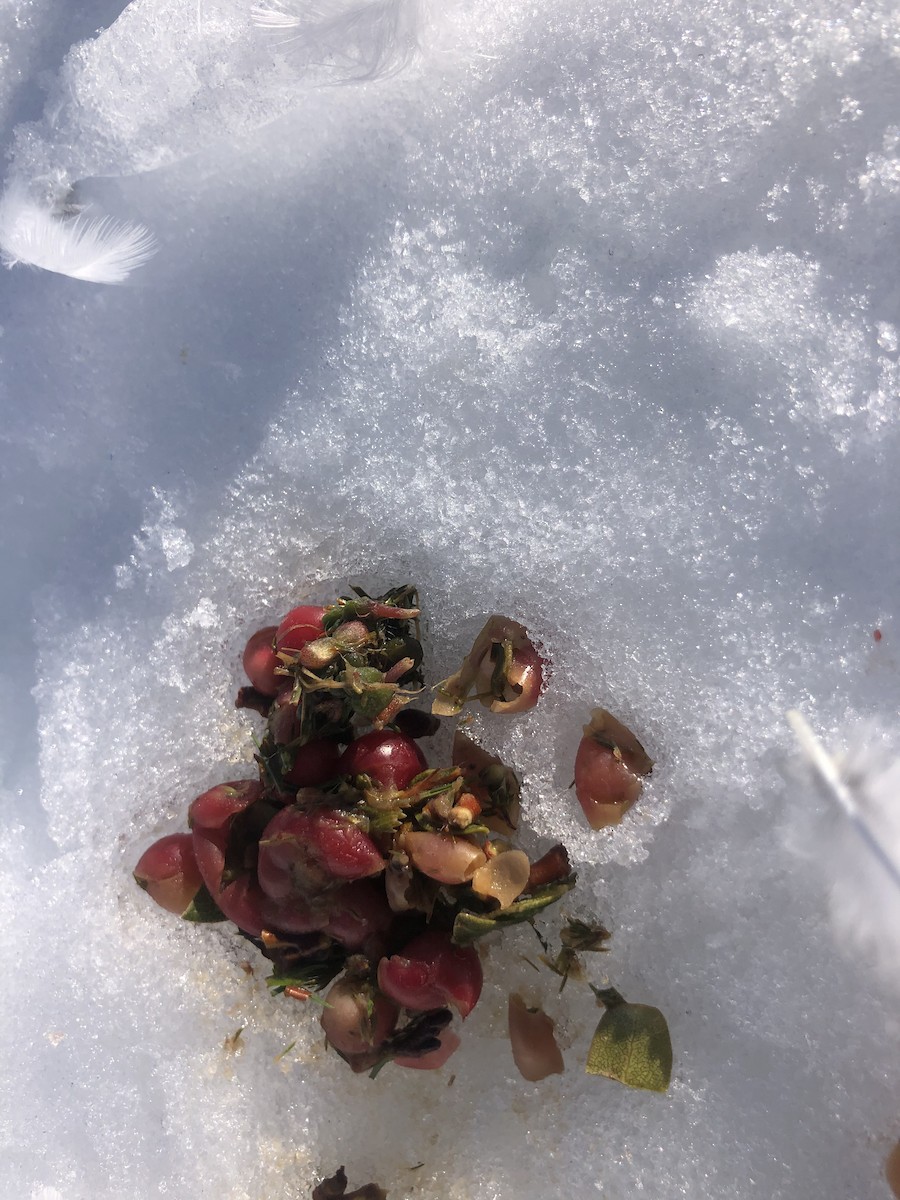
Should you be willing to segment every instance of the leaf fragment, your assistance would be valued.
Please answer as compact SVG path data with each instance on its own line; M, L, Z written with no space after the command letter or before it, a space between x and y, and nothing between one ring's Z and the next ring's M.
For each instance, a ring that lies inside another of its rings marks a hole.
M214 923L223 921L227 919L218 907L209 891L205 885L201 885L188 907L182 914L182 919L195 923Z
M460 910L454 921L452 939L456 945L467 946L496 929L532 920L535 915L558 900L574 886L575 880L574 876L568 880L545 887L533 895L515 902L505 909L490 913L479 913L466 909Z
M670 1035L666 1019L660 1010L652 1006L627 1002L611 989L606 993L597 994L609 1006L598 1024L592 1040L585 1070L590 1074L606 1076L633 1088L663 1093L667 1091L671 1076L673 1057Z

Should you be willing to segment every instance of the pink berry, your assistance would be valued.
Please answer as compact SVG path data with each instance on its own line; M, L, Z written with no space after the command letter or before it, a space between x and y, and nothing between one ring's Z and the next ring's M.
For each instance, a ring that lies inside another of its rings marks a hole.
M258 868L260 885L265 893L280 904L297 899L306 900L339 881L359 879L380 873L384 868L384 858L369 836L342 813L323 809L308 811L293 806L280 811L267 826L260 841Z
M180 833L166 836L158 840L143 853L134 870L134 879L151 897L155 902L168 911L181 915L187 910L203 882L194 854L191 833Z
M251 805L262 798L264 790L258 780L239 780L216 785L199 796L193 801L189 809L189 822L192 829L197 825L210 830L221 830L229 826L232 819Z
M235 879L222 887L226 851L234 819L262 797L263 786L255 781L244 780L218 785L195 799L189 810L193 850L200 873L213 899L225 916L247 933L257 937L265 930L289 933L302 933L320 929L327 918L310 906L292 898L290 903L278 904L260 889L254 862L245 863L246 869Z
M266 627L253 634L247 643L243 653L243 669L252 686L264 696L274 697L287 681L285 676L276 674L276 669L282 665L273 651L276 627Z
M277 628L275 635L275 648L277 652L298 653L310 642L325 636L323 621L325 607L306 605L294 608L286 615Z
M427 769L427 763L417 744L413 739L402 734L385 731L372 731L352 742L343 753L340 765L341 773L347 775L368 775L378 786L395 790L404 790L418 774Z
M378 958L383 948L383 939L393 920L394 915L388 904L382 880L365 879L351 882L328 894L327 922L322 930L338 941L349 951L363 951L372 959Z
M462 948L453 944L448 933L427 931L411 941L400 954L381 959L378 970L378 985L381 990L403 1007L416 1011L426 1011L448 1005L455 1007L463 1018L469 1014L479 998L484 980L478 952L471 947Z

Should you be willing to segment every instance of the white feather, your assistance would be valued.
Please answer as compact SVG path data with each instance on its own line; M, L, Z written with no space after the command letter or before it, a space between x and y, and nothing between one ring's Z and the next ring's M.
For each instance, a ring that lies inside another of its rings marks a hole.
M305 64L330 67L339 82L357 82L376 79L395 74L409 63L418 50L418 29L420 18L420 0L267 0L252 7L251 18L259 28L289 34L280 43Z
M831 920L842 942L860 947L894 988L900 984L900 758L873 726L858 730L853 737L851 750L839 760L829 755L799 712L790 712L787 718L831 803L830 812L807 832L807 853L813 854L826 873L830 887Z
M288 12L275 7L274 3L270 5L260 4L254 5L251 10L251 18L258 27L272 29L291 29L300 27L302 23L301 19L294 13Z
M154 238L145 227L136 223L120 223L108 217L91 218L84 214L73 216L55 215L50 209L35 202L21 183L14 180L0 199L0 257L7 268L21 264L92 282L110 284L122 283L134 269L142 265L156 252Z

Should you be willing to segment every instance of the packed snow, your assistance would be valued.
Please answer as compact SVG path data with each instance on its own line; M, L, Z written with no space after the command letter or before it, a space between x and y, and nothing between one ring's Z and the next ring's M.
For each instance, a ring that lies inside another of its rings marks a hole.
M900 1135L900 978L889 888L858 891L871 867L801 760L783 714L795 707L876 799L895 852L900 661L897 648L900 340L900 12L892 2L567 0L384 4L397 39L372 47L358 22L305 53L243 0L84 1L59 18L53 0L9 0L0 16L6 182L53 223L103 221L148 232L157 250L118 287L67 277L62 242L49 272L16 265L2 275L0 489L5 517L0 668L4 821L0 930L4 951L3 1195L53 1200L199 1196L245 1200L299 1197L344 1163L353 1188L374 1178L394 1200L543 1200L559 1196L887 1200L882 1164ZM218 928L189 926L153 907L129 875L144 847L183 826L189 800L216 781L251 773L256 716L233 709L245 639L303 599L412 581L420 586L433 681L452 671L489 612L523 621L553 666L541 704L523 717L476 716L474 731L524 775L526 851L564 840L580 875L565 911L602 919L614 935L590 976L666 1013L676 1054L669 1094L637 1093L582 1070L599 1011L588 988L534 971L535 934L521 926L485 952L485 997L465 1025L462 1049L443 1071L354 1076L323 1044L315 1012L267 994L264 965L249 945ZM629 722L657 763L640 801L616 830L590 831L569 788L581 727L597 704ZM567 1072L533 1085L518 1077L505 1034L507 994L518 987L557 1019ZM263 6L302 21L302 0Z

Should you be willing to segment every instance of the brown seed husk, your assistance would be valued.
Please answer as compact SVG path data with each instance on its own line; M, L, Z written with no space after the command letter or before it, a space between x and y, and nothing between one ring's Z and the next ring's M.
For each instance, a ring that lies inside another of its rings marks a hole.
M563 1058L555 1039L553 1020L539 1009L530 1009L519 994L513 993L509 995L508 1010L508 1028L513 1057L517 1068L525 1080L536 1083L552 1074L564 1073Z

